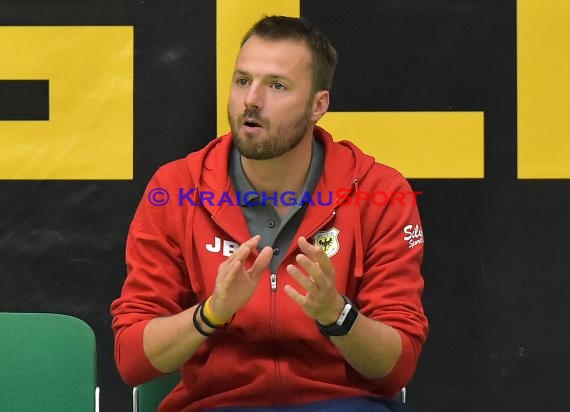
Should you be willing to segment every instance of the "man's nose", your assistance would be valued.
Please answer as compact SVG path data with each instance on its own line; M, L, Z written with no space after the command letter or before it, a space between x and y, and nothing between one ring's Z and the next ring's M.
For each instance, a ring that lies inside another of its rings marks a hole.
M262 85L254 82L249 87L246 95L244 100L244 104L246 108L252 107L256 107L261 110L263 103L263 94Z

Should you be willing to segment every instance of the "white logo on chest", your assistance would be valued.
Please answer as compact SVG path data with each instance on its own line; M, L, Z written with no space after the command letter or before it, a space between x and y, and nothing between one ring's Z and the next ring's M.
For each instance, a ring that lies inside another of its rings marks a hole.
M212 253L217 253L221 252L225 256L230 256L239 246L239 244L235 242L221 239L215 236L213 244L206 244L206 250Z

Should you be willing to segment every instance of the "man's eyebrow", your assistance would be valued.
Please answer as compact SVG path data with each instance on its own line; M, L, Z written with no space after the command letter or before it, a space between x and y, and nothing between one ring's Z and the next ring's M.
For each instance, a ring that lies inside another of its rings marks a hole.
M237 69L234 72L234 76L236 75L240 75L249 76L251 75L247 72Z
M289 77L285 76L286 75L273 74L269 74L263 77L270 80L283 80L290 81Z
M280 80L291 81L291 79L287 76L283 74L279 74L276 73L272 74L266 74L261 77L266 80ZM252 76L249 72L238 69L237 68L234 72L234 76L238 75L243 76L251 77Z

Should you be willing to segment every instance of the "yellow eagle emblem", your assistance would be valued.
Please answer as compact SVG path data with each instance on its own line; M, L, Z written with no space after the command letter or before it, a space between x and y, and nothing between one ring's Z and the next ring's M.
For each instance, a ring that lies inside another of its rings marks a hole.
M314 242L313 244L320 247L325 253L329 258L335 255L339 251L340 247L338 239L339 230L333 227L330 230L317 232L313 237Z

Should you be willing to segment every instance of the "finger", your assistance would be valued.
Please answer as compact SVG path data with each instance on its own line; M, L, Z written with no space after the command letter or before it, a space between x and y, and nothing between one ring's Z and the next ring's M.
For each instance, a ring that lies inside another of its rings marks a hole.
M273 254L273 249L269 246L265 246L262 250L257 257L252 265L247 272L251 274L251 275L255 277L259 277L264 270L268 267L271 261Z
M309 259L306 255L298 254L296 258L297 263L305 270L309 277L316 285L318 287L320 283L324 280L324 276L321 269L317 263Z
M298 304L302 306L306 304L307 298L298 292L295 288L290 285L286 284L284 288L285 293Z
M245 261L251 253L257 246L261 238L261 235L256 235L240 245L230 256L227 261L232 261L236 259L243 261Z
M322 248L312 245L307 241L305 237L301 236L298 240L298 244L302 252L310 259L318 263L324 273L331 274L335 271L330 260Z
M312 290L313 294L318 289L316 284L308 277L303 274L296 266L290 264L287 267L287 271L307 292L311 293Z
M300 236L298 239L298 244L302 252L306 254L310 259L317 260L318 258L318 254L317 256L318 251L323 250L319 247L313 245L308 242L304 236Z

